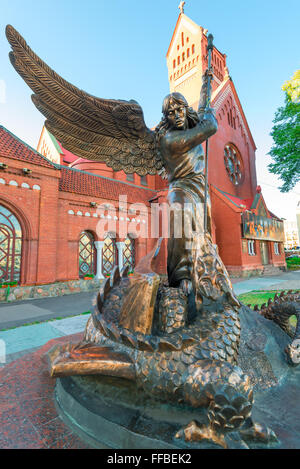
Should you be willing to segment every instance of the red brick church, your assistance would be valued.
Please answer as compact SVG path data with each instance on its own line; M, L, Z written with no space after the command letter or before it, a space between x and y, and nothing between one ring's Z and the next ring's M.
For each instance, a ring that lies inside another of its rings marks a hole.
M68 151L44 128L36 151L0 125L0 282L15 280L22 285L38 285L83 278L88 275L93 275L100 279L109 274L115 265L123 266L127 264L132 268L153 246L156 239L142 235L151 227L150 204L166 201L167 188L165 181L158 176L141 177L135 174L127 175L123 171L115 172L104 164L79 158ZM223 261L232 276L246 276L259 273L265 274L280 268L285 270L285 259L283 247L283 222L268 210L256 180L255 153L256 147L234 85L226 65L226 55L214 47L212 61L214 74L212 100L219 126L218 132L210 139L209 164L208 178L212 203L213 235ZM206 52L207 31L195 23L182 12L179 16L167 54L167 61L170 90L181 92L187 99L190 105L197 109L202 75L207 66ZM159 260L160 273L166 273L166 245L164 245ZM107 223L108 228L113 220L123 229L116 231L112 230L99 230L99 222ZM120 207L119 199L126 196L127 206Z

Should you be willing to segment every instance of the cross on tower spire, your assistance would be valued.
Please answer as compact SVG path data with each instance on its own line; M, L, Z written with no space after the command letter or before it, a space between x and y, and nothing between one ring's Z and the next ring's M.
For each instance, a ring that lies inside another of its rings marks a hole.
M182 0L181 1L178 7L180 10L181 14L185 13L184 12L184 6L186 2Z

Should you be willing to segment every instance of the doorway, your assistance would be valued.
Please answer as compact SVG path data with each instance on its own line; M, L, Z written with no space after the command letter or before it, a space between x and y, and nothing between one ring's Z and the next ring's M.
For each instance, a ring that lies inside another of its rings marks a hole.
M262 264L265 265L269 264L269 260L268 243L265 241L261 241L260 244L260 248Z

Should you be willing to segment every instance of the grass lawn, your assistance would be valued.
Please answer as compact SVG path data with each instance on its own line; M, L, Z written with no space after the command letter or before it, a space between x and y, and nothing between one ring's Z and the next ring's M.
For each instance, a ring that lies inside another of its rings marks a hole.
M290 270L300 270L300 258L295 257L293 258L288 258L286 259L287 269Z
M251 306L249 307L253 308L256 304L260 307L263 303L267 303L269 298L273 299L276 293L279 294L283 290L273 290L265 291L259 290L261 291L253 291L242 294L238 296L239 300L243 303L247 305L250 304ZM290 319L291 324L294 326L296 325L296 317L292 316Z

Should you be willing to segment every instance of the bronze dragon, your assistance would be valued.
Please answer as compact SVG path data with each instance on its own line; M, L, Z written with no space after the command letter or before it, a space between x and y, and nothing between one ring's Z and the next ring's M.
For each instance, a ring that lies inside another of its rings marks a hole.
M62 376L78 374L100 374L121 377L132 380L148 395L170 403L187 405L193 408L207 408L207 422L200 424L196 421L188 422L175 436L189 442L209 440L226 448L226 433L238 432L242 440L252 439L267 443L276 442L276 436L269 428L253 422L251 416L253 401L253 383L237 364L240 336L240 326L239 307L221 298L213 301L204 298L201 310L191 303L179 288L171 288L165 283L149 268L150 254L146 263L144 259L142 268L138 266L133 277L127 277L128 268L121 273L116 267L111 278L106 280L97 296L95 309L86 327L84 339L80 344L67 346L63 349L56 347L50 354L52 376ZM141 300L144 306L143 321L136 312L141 309ZM128 298L132 309L132 315L128 309ZM150 326L149 312L153 319Z

